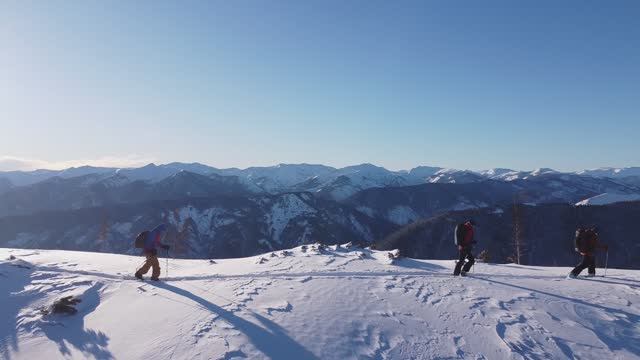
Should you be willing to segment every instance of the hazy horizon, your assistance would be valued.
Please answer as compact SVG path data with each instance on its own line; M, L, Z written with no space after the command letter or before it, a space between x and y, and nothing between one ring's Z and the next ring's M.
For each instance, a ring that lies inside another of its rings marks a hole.
M392 168L378 164L374 162L367 162L350 164L338 166L329 164L305 162L299 163L282 163L258 165L254 165L246 167L233 166L229 167L222 167L206 163L194 161L176 161L160 162L151 160L147 162L133 163L124 164L123 166L117 166L117 159L110 158L102 163L98 160L97 162L82 162L70 161L46 164L46 162L38 160L30 160L11 157L4 157L0 156L0 172L22 171L26 172L40 170L52 170L56 171L87 166L102 168L138 168L153 164L157 166L166 165L173 163L191 164L196 163L218 169L230 169L234 168L243 170L248 168L257 167L274 167L280 165L319 165L326 166L338 169L346 167L368 164L384 168L391 171L408 171L418 167L434 167L446 169L468 170L477 172L486 170L497 169L508 169L516 171L532 171L543 168L550 168L544 166L536 168L528 169L509 168L500 166L495 166L490 168L464 169L434 164L419 164L406 168ZM627 166L609 166L593 168L565 169L551 168L551 169L561 172L575 172L583 170L590 170L604 168L632 168L640 166L629 165Z

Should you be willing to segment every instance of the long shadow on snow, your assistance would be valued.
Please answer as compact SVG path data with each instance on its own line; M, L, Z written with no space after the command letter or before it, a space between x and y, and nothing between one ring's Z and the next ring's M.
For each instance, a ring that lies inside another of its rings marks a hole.
M26 286L31 283L31 275L33 271L33 267L30 263L18 260L19 261L9 261L0 263L0 319L4 319L0 323L0 358L5 359L10 359L11 352L19 352L18 333L18 316L22 308L38 298L36 291L24 291Z
M113 359L113 356L107 348L109 338L102 332L84 328L84 318L98 307L100 300L99 290L102 288L102 284L94 284L81 296L82 302L77 305L78 313L71 315L53 315L51 318L57 321L42 324L41 329L48 338L56 343L61 354L65 357L69 357L71 354L68 344L80 351L86 356L91 355L96 359Z
M624 285L629 287L632 289L636 289L640 288L640 285L633 284L616 281L603 280L609 278L600 278L596 277L592 278L584 277L579 277L580 280L590 281L594 282L610 284L615 285Z
M640 284L640 280L636 280L627 278L623 278L611 276L607 276L605 277L603 276L604 279L609 279L622 281L626 281Z
M350 277L362 278L386 276L418 276L441 277L451 277L452 275L448 272L441 272L437 270L448 268L438 265L425 263L411 259L403 259L395 265L410 269L421 269L421 271L378 271L344 272L336 271L289 273L277 272L268 272L245 274L238 274L222 275L218 274L189 276L179 276L164 278L162 279L166 281L191 281L214 280L253 278L265 278L284 279L314 276L327 278ZM38 266L37 271L54 272L61 272L65 273L92 276L105 279L119 280L134 280L133 274L130 276L123 276L94 271L73 270L51 266ZM552 275L541 275L537 276L531 275L487 274L486 275L495 278L510 278L551 279L559 280L564 276ZM476 275L484 275L480 270Z
M422 270L433 272L440 270L447 269L440 265L435 264L427 263L410 258L402 258L392 263L399 267L411 269Z
M618 325L617 329L605 323L600 324L596 323L590 328L598 338L606 344L611 350L620 350L625 349L636 355L640 356L640 315L633 314L625 311L587 302L583 300L568 297L522 286L485 278L477 277L473 278L530 292L538 293L544 295L575 303L584 307L603 311L617 319L612 322Z
M251 314L266 328L263 328L232 313L212 303L207 300L188 291L166 283L161 282L153 283L156 287L167 290L184 297L199 304L211 312L219 316L247 336L255 347L264 354L273 359L318 359L315 355L291 338L286 333L280 326L260 315L255 313Z
M325 272L305 272L299 273L267 272L247 274L227 275L214 274L210 275L188 276L182 276L163 278L164 280L175 281L189 281L212 280L237 279L246 278L290 278L314 276L321 277L371 277L403 275L412 276L419 276L423 275L430 276L443 276L446 274L438 273L433 271L437 265L425 264L425 271L412 271L398 272L386 271L368 272L364 271L360 272L333 272L329 271ZM90 271L74 270L52 266L38 266L36 270L47 272L55 272L82 275L93 276L105 279L119 280L134 279L133 274L129 277L94 271Z

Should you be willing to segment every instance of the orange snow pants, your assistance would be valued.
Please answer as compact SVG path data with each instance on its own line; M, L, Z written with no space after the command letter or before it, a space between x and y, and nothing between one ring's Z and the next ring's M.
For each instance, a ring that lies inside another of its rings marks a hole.
M152 273L152 277L153 279L157 279L160 275L161 271L158 258L156 254L148 253L146 253L146 260L144 264L138 271L141 275L143 275L147 273L150 268L153 268Z

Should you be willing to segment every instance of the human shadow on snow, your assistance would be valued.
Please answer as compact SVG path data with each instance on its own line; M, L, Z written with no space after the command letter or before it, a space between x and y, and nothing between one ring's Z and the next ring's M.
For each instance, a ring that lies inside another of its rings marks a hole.
M25 291L25 289L31 282L31 275L33 271L33 266L27 262L18 260L14 261L0 262L0 319L4 319L0 322L0 358L5 359L11 359L11 352L19 352L18 329L18 318L24 304L28 304L37 299L37 293L32 291Z
M401 258L392 262L396 266L404 268L434 272L446 269L446 268L440 265L425 262L416 260L411 258Z
M318 359L315 355L298 343L287 334L284 329L272 321L256 313L251 314L263 327L257 325L236 315L189 291L163 282L152 283L158 288L169 291L195 302L214 314L217 315L246 335L257 349L270 358L275 359Z

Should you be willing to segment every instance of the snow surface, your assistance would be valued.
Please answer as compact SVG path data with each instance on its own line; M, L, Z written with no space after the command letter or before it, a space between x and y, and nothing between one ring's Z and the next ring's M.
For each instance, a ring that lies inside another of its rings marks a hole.
M579 206L592 205L603 205L621 202L640 201L640 194L624 194L608 193L604 193L581 201L575 204Z
M331 247L306 246L250 258L217 260L170 260L166 277L165 259L161 259L163 282L141 282L130 278L133 271L140 263L142 257L79 252L0 249L0 337L0 358L7 359L317 359L640 359L640 271L609 269L606 278L566 280L567 268L479 264L468 278L450 276L454 261L390 260L387 253L349 246ZM44 315L41 310L59 298L73 294L82 300L75 315Z

